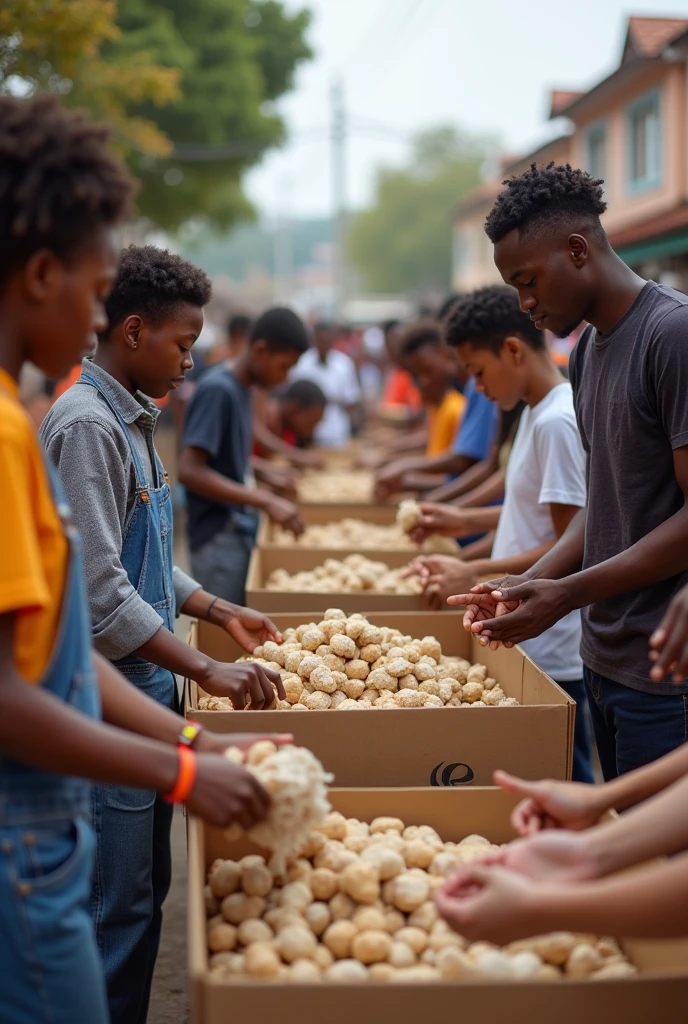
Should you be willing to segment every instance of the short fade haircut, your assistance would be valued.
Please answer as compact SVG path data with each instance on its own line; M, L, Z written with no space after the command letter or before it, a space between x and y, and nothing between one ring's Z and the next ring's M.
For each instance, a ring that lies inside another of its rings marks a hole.
M282 401L287 402L291 402L304 409L319 408L325 408L327 401L324 393L318 385L311 381L303 379L292 382L279 396Z
M205 272L175 254L151 245L141 246L132 245L122 251L117 276L113 287L106 301L108 327L101 337L106 341L113 328L120 324L128 315L139 314L155 324L174 315L176 308L182 301L202 308L211 298L211 283Z
M433 319L428 318L416 321L405 327L402 334L399 347L399 354L401 358L409 358L424 347L429 346L437 348L443 344L443 335L439 324Z
M251 323L251 318L244 314L234 314L229 318L227 326L228 333L230 337L234 337L237 334L243 334L248 333Z
M520 309L518 294L514 287L494 285L479 289L461 299L453 308L445 326L445 337L448 344L452 346L467 344L476 349L486 349L498 355L507 336L512 335L520 337L529 347L537 351L545 351L546 344L543 332L537 329L529 316Z
M599 239L606 237L598 218L608 207L603 198L603 180L594 178L585 171L567 165L556 165L551 162L545 167L532 164L529 170L503 182L507 188L500 193L486 219L485 230L492 243L496 243L516 228L531 230L545 227L568 226L575 220L587 219Z
M269 349L274 352L285 352L289 351L303 353L310 347L309 338L305 325L296 313L288 307L274 307L265 311L253 324L250 335L251 345L260 340L265 341Z
M100 227L109 228L128 215L135 185L125 168L109 151L109 129L90 120L82 113L65 111L57 97L43 94L28 100L0 95L0 236L4 240L0 250L0 285L4 282L38 251L45 248L65 260L91 239Z

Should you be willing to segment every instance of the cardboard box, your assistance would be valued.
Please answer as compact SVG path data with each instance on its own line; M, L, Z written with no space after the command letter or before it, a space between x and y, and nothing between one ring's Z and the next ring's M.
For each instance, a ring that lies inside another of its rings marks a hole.
M499 681L507 695L517 698L522 707L455 708L295 712L281 711L198 711L199 688L194 681L187 684L186 714L216 732L292 732L298 744L309 747L334 774L337 786L432 786L491 785L493 771L499 767L526 778L571 778L575 702L529 659L520 648L485 650L463 629L461 613L370 613L371 623L392 626L413 637L437 636L445 654L460 656L486 664L491 675ZM194 625L193 644L215 660L233 661L243 653L230 636L219 629L203 622ZM319 618L317 614L279 614L272 617L280 630Z
M311 984L290 985L250 982L234 986L210 980L205 934L205 912L203 892L208 868L216 857L237 858L256 849L247 842L230 844L220 831L191 818L189 825L189 964L194 1024L226 1024L228 1020L249 1021L253 1024L272 1024L279 1019L295 1024L415 1024L430 1020L449 1020L467 1024L598 1024L650 1024L685 1024L688 1014L688 941L624 941L625 952L642 972L637 978L592 982L580 981L522 982L483 980L407 985L380 984L356 985ZM498 844L515 838L508 819L516 798L495 789L451 790L370 790L332 790L329 796L334 807L345 815L368 821L379 815L399 816L408 824L431 824L446 841L456 841L475 832Z
M291 574L318 567L330 556L342 561L351 552L344 550L331 551L308 548L257 547L252 552L246 582L246 602L249 607L268 613L279 612L322 612L331 607L337 607L349 614L360 609L362 602L370 611L422 611L425 607L423 595L402 595L371 591L347 593L316 593L304 591L273 591L265 588L265 582L275 569L282 568ZM385 562L390 568L398 568L406 565L415 557L412 551L385 551L361 552L368 558Z
M351 504L331 504L305 504L300 506L299 511L305 524L325 524L337 522L344 518L353 518L380 525L392 525L396 518L397 505ZM278 547L274 542L274 528L268 517L262 514L257 539L257 546L264 548ZM345 549L317 548L321 553L326 552L323 557L335 557ZM280 546L277 550L285 550ZM299 550L307 550L300 547Z

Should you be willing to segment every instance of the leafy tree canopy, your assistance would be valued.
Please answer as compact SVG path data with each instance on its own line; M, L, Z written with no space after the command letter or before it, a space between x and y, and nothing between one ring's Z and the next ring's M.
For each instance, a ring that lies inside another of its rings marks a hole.
M371 293L418 293L449 290L451 280L452 211L457 202L481 181L481 168L496 146L492 139L472 136L446 125L420 133L414 140L409 165L400 169L382 168L379 172L372 206L353 218L348 233L348 251L351 264L360 276L364 289Z

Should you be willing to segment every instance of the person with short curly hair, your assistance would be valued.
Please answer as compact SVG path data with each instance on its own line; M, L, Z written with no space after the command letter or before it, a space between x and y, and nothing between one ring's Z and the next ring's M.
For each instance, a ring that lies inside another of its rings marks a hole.
M298 536L304 528L298 508L294 503L262 485L275 486L277 468L258 457L251 458L255 417L253 390L268 392L284 384L291 369L308 346L308 333L300 317L288 307L273 307L264 311L253 323L248 347L235 361L218 364L203 375L187 408L179 464L179 478L187 493L187 529L193 574L208 589L232 602L243 603L250 557L256 539L259 511ZM260 485L250 486L250 478L254 471Z
M212 288L206 273L171 252L151 246L130 246L121 253L118 273L105 305L108 322L102 325L93 361L84 360L81 377L55 404L41 427L41 438L59 471L83 538L84 560L94 645L132 684L165 708L178 709L175 674L196 679L209 692L230 697L242 709L249 697L256 711L273 703L279 676L255 666L248 676L240 666L209 661L174 635L174 618L179 611L222 625L248 650L279 634L268 618L218 598L173 565L172 509L169 484L153 442L158 411L151 399L159 399L183 383L184 373L193 366L191 350L203 326L203 310ZM172 806L156 794L123 787L97 786L93 797L97 847L91 909L105 970L112 1024L145 1024L162 918L162 905L169 887L171 870L170 837Z
M56 472L45 455L19 399L18 375L28 360L49 377L58 378L87 350L92 333L107 329L105 300L118 270L113 229L129 211L134 182L108 150L108 130L78 113L65 111L55 96L20 99L0 96L0 488L0 950L0 1021L39 1024L105 1024L110 1021L102 966L88 904L96 843L92 822L92 779L116 793L138 792L140 803L151 801L159 791L219 826L265 818L270 798L251 775L221 756L231 738L200 734L185 758L177 748L184 719L137 691L92 646L78 534ZM85 475L75 501L108 483ZM142 1020L139 1011L127 1017L127 1024ZM190 770L181 788L183 759Z
M449 595L469 588L479 579L527 571L557 541L586 502L585 458L575 419L571 384L563 379L548 350L543 333L520 308L516 289L494 285L478 290L455 303L445 326L445 337L473 377L480 392L506 412L525 402L507 466L503 506L463 508L440 504L421 504L421 517L411 536L418 544L434 533L455 537L497 529L489 558L461 561L446 555L420 556L412 566L424 582L426 599L431 607L442 608ZM525 652L578 702L574 743L573 778L580 782L593 782L585 691L579 650L581 629L579 612L575 609L542 635L524 643Z
M638 276L613 251L599 218L606 208L601 181L582 170L550 164L509 179L486 220L486 232L494 244L494 259L504 281L517 289L521 306L535 325L563 338L583 321L588 323L571 355L570 372L577 420L587 458L588 506L579 513L555 546L524 574L481 585L478 593L455 595L454 604L469 603L465 626L481 635L481 642L521 642L540 635L574 609L583 609L581 654L602 770L606 780L648 763L686 742L686 706L688 683L672 680L665 662L652 667L647 646L675 595L688 580L688 296Z

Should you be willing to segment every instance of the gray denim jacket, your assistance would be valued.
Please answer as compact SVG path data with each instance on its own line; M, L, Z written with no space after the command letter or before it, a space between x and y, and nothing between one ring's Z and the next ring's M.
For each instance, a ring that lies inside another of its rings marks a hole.
M139 596L129 580L120 560L124 531L133 507L136 483L130 449L121 427L109 406L92 386L76 384L57 400L41 427L40 436L49 456L58 470L82 538L83 557L95 648L107 659L116 660L131 654L154 635L163 623L161 617ZM146 470L151 476L154 447L153 434L158 415L157 406L142 394L132 395L104 370L90 362L89 371L102 382L129 428ZM200 585L175 566L173 577L177 609L181 607Z

